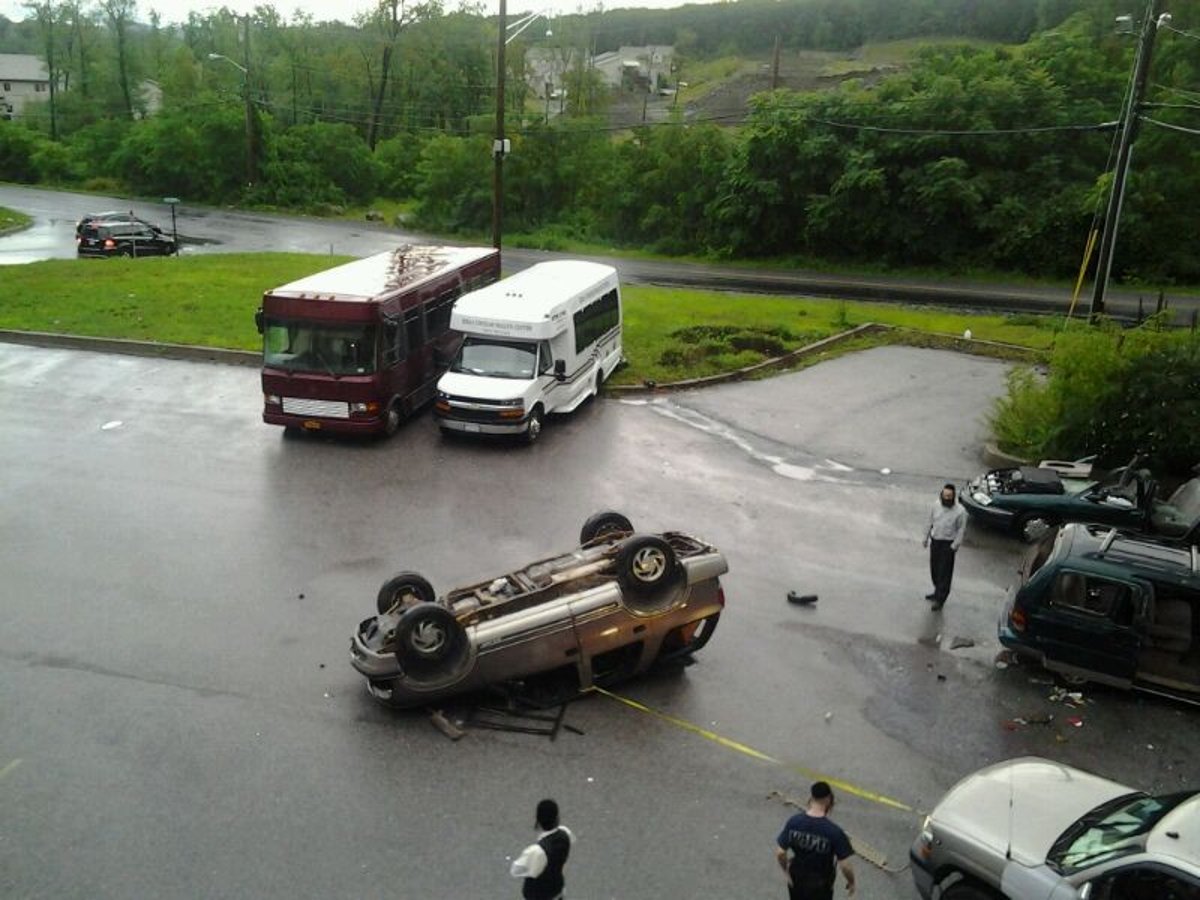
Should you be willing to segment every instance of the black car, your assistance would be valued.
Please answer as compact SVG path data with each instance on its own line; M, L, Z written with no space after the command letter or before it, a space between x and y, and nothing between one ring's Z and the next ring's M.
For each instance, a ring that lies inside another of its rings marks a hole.
M157 228L140 220L139 221L95 221L83 224L77 236L77 255L81 257L106 257L121 256L130 257L171 255L178 253L178 245L174 239Z

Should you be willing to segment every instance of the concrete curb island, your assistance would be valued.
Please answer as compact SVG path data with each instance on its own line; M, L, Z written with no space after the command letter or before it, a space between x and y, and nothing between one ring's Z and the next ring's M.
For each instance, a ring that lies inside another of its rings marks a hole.
M207 362L258 367L262 361L261 352L244 351L209 347L108 338L56 334L52 333L0 330L0 342L13 343L47 348L85 350L157 358Z

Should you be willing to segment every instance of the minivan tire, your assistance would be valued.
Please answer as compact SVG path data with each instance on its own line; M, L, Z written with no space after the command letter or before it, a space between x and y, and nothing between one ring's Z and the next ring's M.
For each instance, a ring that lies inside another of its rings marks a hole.
M634 530L630 520L622 514L614 511L602 511L589 516L582 526L579 541L580 545L587 545L604 536L621 536L632 535Z
M377 595L377 612L381 615L388 613L399 604L409 608L416 603L431 603L437 598L430 582L415 572L401 572L384 582Z
M419 679L432 676L443 677L452 674L466 658L468 649L466 632L450 609L435 603L419 603L408 608L401 616L395 631L395 655L404 672Z
M621 586L631 597L644 598L655 596L674 583L680 571L674 549L663 539L653 535L635 535L623 543L617 559L618 580Z

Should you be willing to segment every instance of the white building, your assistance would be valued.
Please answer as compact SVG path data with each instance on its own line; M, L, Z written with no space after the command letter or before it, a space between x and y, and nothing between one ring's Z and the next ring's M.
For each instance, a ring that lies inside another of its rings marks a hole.
M49 73L47 67L39 57L26 54L0 54L0 118L11 119L20 118L24 106L31 99L42 100L48 98L49 86Z
M672 45L649 45L645 46L623 46L617 50L599 54L593 58L592 64L609 86L616 88L626 88L653 92L657 90L661 81L667 84L674 84L672 72L675 51Z

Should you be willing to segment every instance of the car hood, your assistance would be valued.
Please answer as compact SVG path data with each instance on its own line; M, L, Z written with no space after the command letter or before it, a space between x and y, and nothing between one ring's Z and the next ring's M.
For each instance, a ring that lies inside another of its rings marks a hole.
M459 397L483 400L498 401L515 399L523 397L531 381L522 379L489 377L447 371L438 382L439 391Z
M996 853L1030 867L1042 864L1055 840L1075 821L1092 809L1119 796L1135 793L1131 788L1046 759L1024 758L988 767L963 779L945 796L932 813L934 832L944 829L966 836Z

